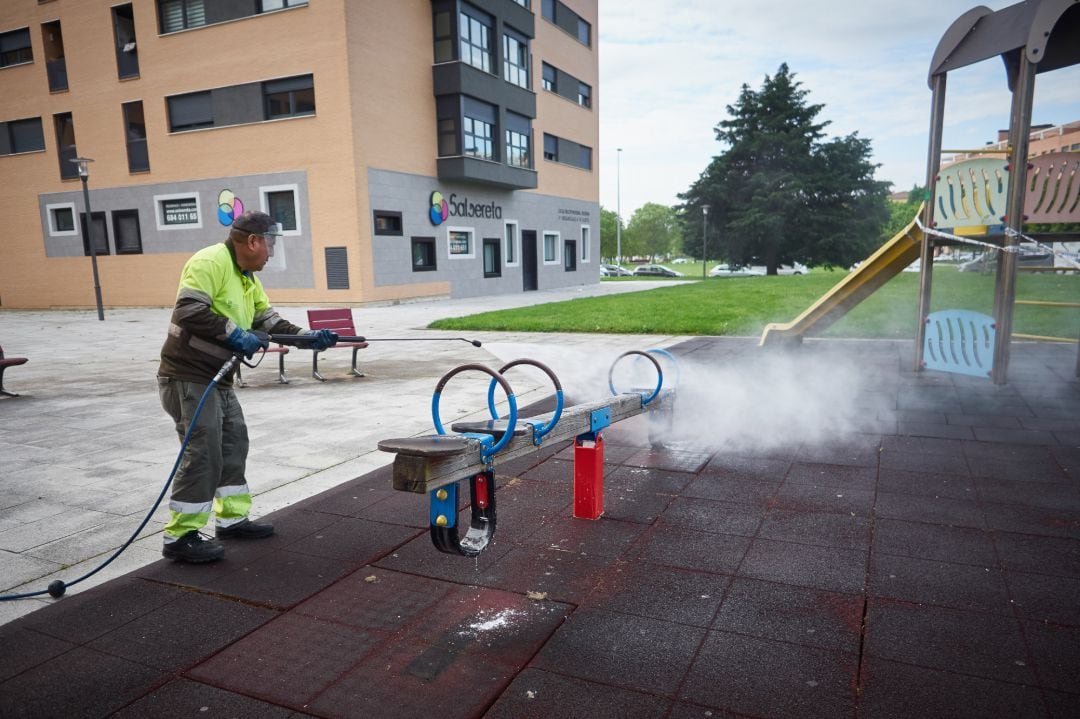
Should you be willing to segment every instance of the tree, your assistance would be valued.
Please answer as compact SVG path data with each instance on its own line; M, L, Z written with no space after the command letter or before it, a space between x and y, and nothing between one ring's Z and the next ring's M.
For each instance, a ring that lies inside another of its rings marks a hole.
M883 224L879 239L883 242L894 236L913 220L925 196L926 188L918 185L914 185L905 202L889 202L890 218Z
M688 236L684 248L701 258L703 222L702 205L709 205L707 248L711 256L721 255L733 263L764 263L769 274L775 274L780 264L795 262L847 266L877 245L881 224L888 218L887 183L875 181L870 142L854 134L824 142L826 122L815 121L824 105L807 103L808 92L783 63L773 77L767 76L758 92L744 84L734 105L726 106L729 117L715 126L716 139L727 147L680 198L685 201L680 207Z
M655 203L647 203L633 213L624 235L624 243L628 238L636 253L648 255L651 261L655 261L656 257L666 255L681 245L681 234L677 214L673 208Z
M605 209L601 206L600 215L601 257L611 259L616 258L618 253L618 239L617 228L619 220L617 214L613 211ZM625 227L623 231L625 234Z

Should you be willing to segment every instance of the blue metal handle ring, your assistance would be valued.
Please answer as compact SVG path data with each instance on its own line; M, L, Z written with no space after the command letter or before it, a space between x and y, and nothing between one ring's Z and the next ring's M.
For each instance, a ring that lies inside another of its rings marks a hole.
M488 450L481 449L481 457L485 462L504 448L511 438L516 427L517 415L517 405L516 398L509 384L504 377L486 366L478 364L465 364L453 369L440 379L432 396L432 416L435 429L438 435L445 435L446 432L440 418L439 406L443 389L450 379L461 372L472 370L483 372L491 376L502 388L507 397L509 405L508 426L506 431L498 442Z
M646 405L656 397L659 393L663 383L663 372L658 360L646 351L632 350L619 355L613 362L608 373L609 388L613 396L617 396L619 393L615 388L613 381L613 374L615 367L620 360L628 356L635 355L641 356L647 358L654 366L657 372L657 384L653 392L646 397L642 395L642 406Z
M526 358L522 358L510 362L497 371L502 376L508 369L520 365L529 365L537 367L548 375L555 387L556 405L555 411L550 421L541 427L535 427L533 437L534 443L538 444L542 437L551 431L560 419L564 405L564 393L560 381L554 372L546 365L538 361ZM495 407L494 398L495 389L497 382L493 379L489 385L488 392L488 406L490 415L493 420L500 419Z
M670 361L671 365L674 370L674 376L671 383L674 390L681 382L681 369L675 356L667 350L662 348L651 348L646 351L666 358Z

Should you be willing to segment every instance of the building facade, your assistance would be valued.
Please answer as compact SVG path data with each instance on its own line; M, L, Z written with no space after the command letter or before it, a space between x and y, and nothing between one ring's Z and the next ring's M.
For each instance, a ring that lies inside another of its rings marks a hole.
M7 228L0 246L0 308L90 307L95 304L89 257L93 239L105 306L161 306L173 303L179 270L191 253L224 238L233 219L246 209L266 210L283 224L286 233L260 276L277 303L346 305L432 296L473 296L588 284L599 279L597 0L7 0L0 5L0 206ZM75 157L90 157L88 219Z

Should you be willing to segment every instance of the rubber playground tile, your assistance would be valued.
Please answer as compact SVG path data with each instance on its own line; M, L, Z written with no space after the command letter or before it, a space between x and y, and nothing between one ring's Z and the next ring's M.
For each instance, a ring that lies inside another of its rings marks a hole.
M874 597L1001 614L1012 614L1005 582L998 568L941 562L874 553L867 595Z
M1020 428L1026 424L1021 422L1020 418L1013 416L980 414L970 415L955 413L947 413L946 418L948 424L959 427L975 427Z
M994 540L1003 567L1010 571L1034 572L1058 576L1080 578L1080 540L1064 538L1035 536L1005 533L995 533Z
M855 679L858 663L856 654L841 653L744 636L732 633L712 631L708 635L680 693L680 699L703 705L759 716L792 718L853 716L855 704Z
M704 467L711 457L711 453L674 450L670 449L642 449L623 461L623 465L696 474Z
M869 517L873 507L875 493L871 490L851 489L840 487L803 484L794 484L784 483L766 505L773 510L837 513Z
M487 713L483 715L485 719L548 719L552 717L563 719L663 719L670 705L670 701L653 696L530 668L518 674Z
M677 702L673 705L673 709L666 719L754 719L746 715L738 714L724 710L707 707L703 707L683 702Z
M992 530L1047 536L1080 538L1080 515L1078 511L1016 505L985 504L983 510L988 528Z
M1032 506L1080 511L1080 488L1072 484L1029 482L979 477L974 479L980 500L991 503L1018 504Z
M982 529L986 526L982 508L974 499L961 499L901 494L879 491L876 498L875 515L881 518Z
M899 422L895 431L906 438L919 439L926 438L949 439L974 439L975 435L971 426L933 423Z
M612 561L606 558L594 557L578 553L539 547L515 547L487 570L485 578L485 585L521 594L529 592L544 593L549 600L579 604L597 585L605 582Z
M676 497L662 514L665 523L675 526L699 531L746 536L754 536L762 522L765 512L760 508L752 509L742 505L690 497Z
M854 435L845 441L835 442L806 443L800 449L796 461L803 463L866 467L876 467L878 463L878 455L881 444L881 437L877 435Z
M314 496L293 506L305 510L334 515L356 517L369 506L392 496L397 493L389 483L377 485L366 483L350 483Z
M1013 618L984 613L869 599L865 651L868 655L884 659L1020 684L1035 684L1035 676L1029 664L1023 636L1018 621Z
M603 516L609 519L648 524L654 523L657 519L673 501L674 495L670 494L636 490L632 488L606 488L604 493Z
M158 670L82 647L78 647L16 676L0 684L0 715L7 719L38 719L42 717L79 716L84 717L105 717L146 693L167 676Z
M573 492L571 483L563 484L532 482L524 480L514 480L511 484L496 491L497 526L504 534L509 533L516 538L526 536L544 523L572 515Z
M880 467L918 472L931 472L964 475L970 475L967 459L962 455L924 454L892 450L883 450L880 454Z
M882 468L878 475L877 487L879 491L892 493L974 500L978 497L973 479L965 475L946 474L930 472L916 472Z
M1053 433L1044 431L1019 429L974 427L974 432L976 439L983 442L1000 443L1004 442L1011 443L1022 443L1036 445L1055 445L1059 443Z
M372 567L365 567L334 584L293 609L293 613L363 629L376 631L386 634L397 632L410 623L422 620L426 612L448 595L455 585L433 579Z
M963 456L964 452L963 443L957 439L917 436L887 436L882 439L882 451L936 455ZM964 437L968 440L972 437Z
M284 551L279 551L261 558L208 584L208 589L215 593L278 608L288 608L300 602L336 581L354 568L351 564L337 560Z
M74 648L75 644L42 634L27 628L23 622L13 622L0 627L0 645L3 649L0 653L0 683L30 668L52 659Z
M509 541L501 540L498 533L488 546L480 555L471 558L459 555L440 552L433 545L429 535L422 535L377 562L375 566L385 569L405 572L422 576L465 584L486 585L490 580L488 568L516 546ZM503 530L502 534L509 533Z
M784 457L767 457L747 456L719 453L714 456L701 472L701 476L712 476L750 481L757 481L778 482L782 481L791 466L791 459L798 454L798 448L790 449L790 456Z
M419 528L427 528L429 524L429 497L425 494L401 491L394 491L392 495L357 511L357 517L386 524L395 524L408 527Z
M705 628L710 625L730 582L729 576L671 568L644 562L618 563L602 580L584 602L588 608L616 612Z
M868 552L864 550L816 546L756 538L750 547L737 573L742 576L841 593L862 593L866 581Z
M571 454L571 461L565 461L557 456L541 463L520 474L521 479L548 482L557 482L572 486L574 474L574 465ZM574 449L570 448L571 453Z
M1075 598L1080 596L1080 579L1069 577L1051 576L1010 571L1006 578L1014 605L1023 618L1033 621L1076 627L1080 627L1080 605Z
M703 473L687 486L681 496L715 500L756 507L763 507L780 486L780 482L766 482L758 480L745 480L728 477L722 477Z
M861 595L844 594L738 577L732 581L711 629L725 631L830 650L857 653L861 638L864 599Z
M632 553L641 559L665 566L716 573L732 574L737 569L752 541L746 537L694 531L659 522L644 537Z
M135 578L123 578L83 591L74 588L63 599L28 615L23 619L24 625L46 634L77 644L83 644L129 622L174 600L178 595L174 588Z
M290 545L289 550L297 553L342 560L358 567L374 561L413 538L419 533L416 529L346 517Z
M850 549L869 549L872 522L866 518L844 514L775 510L768 513L761 525L758 536L768 539Z
M602 517L597 520L579 519L568 515L547 521L538 529L527 535L514 537L515 541L521 544L536 547L553 548L558 550L585 554L590 556L614 558L623 555L648 527L639 523L615 520Z
M1047 713L1038 688L904 664L869 656L864 660L859 681L861 692L859 707L859 719L892 719L898 717L918 717L922 719L985 719L989 717L1008 717L1012 719L1045 719Z
M113 715L114 719L144 719L148 717L178 717L193 716L228 717L232 719L288 719L299 716L292 711L232 692L226 691L194 681L179 678L173 680L131 704Z
M841 489L870 491L874 489L877 476L877 471L876 467L838 465L834 464L803 462L795 462L791 466L785 478L785 483L808 485Z
M874 523L874 553L897 555L916 558L976 565L984 567L997 565L997 557L990 533L979 529L878 518Z
M1042 694L1049 712L1050 719L1074 719L1077 711L1077 699L1076 695L1053 691L1044 688Z
M692 475L686 473L660 469L631 466L621 466L606 476L604 481L606 490L611 491L623 490L648 491L672 494L680 493L693 479Z
M1051 460L1041 461L1022 460L1014 461L991 456L973 456L969 455L967 459L971 475L977 477L987 477L1024 482L1069 483L1069 476L1061 467Z
M194 664L276 617L278 612L248 604L189 591L174 590L177 596L173 601L105 634L87 645L90 648L165 671L178 671Z
M356 665L384 640L384 635L289 613L244 638L188 672L187 676L217 687L272 702L300 708L333 683L335 679Z
M705 630L665 621L592 609L580 609L570 616L532 661L531 667L647 693L670 697L676 692L705 634Z

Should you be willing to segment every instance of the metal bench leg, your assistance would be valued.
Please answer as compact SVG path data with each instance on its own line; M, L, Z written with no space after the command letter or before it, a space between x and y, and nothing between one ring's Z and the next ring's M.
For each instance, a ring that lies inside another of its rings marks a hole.
M324 377L319 374L317 365L319 352L317 351L313 351L312 356L313 356L312 373L313 378L319 381L324 382L326 381Z
M285 354L283 351L282 353L278 353L279 357L279 375L278 382L284 384L290 384L286 376L285 369L284 358Z
M352 354L352 361L351 374L357 377L365 377L364 373L360 372L357 367L357 354L360 348L361 347L354 347Z

